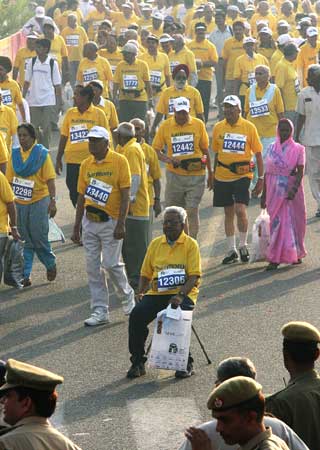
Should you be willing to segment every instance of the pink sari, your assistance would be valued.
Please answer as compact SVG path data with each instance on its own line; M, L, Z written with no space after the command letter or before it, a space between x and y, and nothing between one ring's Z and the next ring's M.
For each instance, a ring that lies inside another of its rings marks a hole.
M283 263L290 264L295 263L306 255L304 244L304 240L306 229L306 212L303 185L302 181L293 201L287 199L288 193L295 181L295 175L290 174L300 165L305 165L305 147L295 142L292 137L294 128L292 122L287 119L281 119L287 121L291 124L292 132L290 138L281 144L278 131L276 141L270 145L267 151L265 162L266 204L270 219L270 243L267 255L267 261L274 263Z

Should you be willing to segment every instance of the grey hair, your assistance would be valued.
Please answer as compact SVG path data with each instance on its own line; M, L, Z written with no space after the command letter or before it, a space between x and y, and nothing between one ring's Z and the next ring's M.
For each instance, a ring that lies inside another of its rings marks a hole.
M169 206L171 207L166 207L164 210L164 216L169 213L175 213L179 215L180 221L184 224L186 220L187 216L186 210L184 208L176 206Z
M139 124L145 129L145 123L142 119L138 118L133 118L135 119L130 120L130 123L134 125L134 123L138 123Z
M256 371L255 367L253 363L250 359L242 357L230 357L220 362L220 363L217 369L217 377L220 382L224 381L230 378L237 376L243 376L248 377L254 379L256 378Z
M135 130L134 125L128 122L123 122L119 124L116 131L122 136L130 137L134 137L135 135Z
M268 66L264 65L258 65L254 67L256 68L254 69L260 68L258 69L262 69L269 74L270 77L271 71L270 73L270 68Z

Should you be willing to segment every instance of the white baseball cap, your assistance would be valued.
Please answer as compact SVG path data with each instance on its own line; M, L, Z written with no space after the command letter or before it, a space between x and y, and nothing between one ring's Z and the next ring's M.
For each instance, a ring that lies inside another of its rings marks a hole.
M46 17L45 16L45 8L42 6L38 6L37 8L36 6L35 13L35 17L40 18Z
M230 96L226 96L223 101L223 104L229 104L233 106L238 106L241 111L241 102L239 98L235 95L228 95Z
M121 6L121 8L125 8L133 10L133 4L129 2L125 2L127 3L123 3Z
M164 17L163 16L159 11L154 11L153 13L152 11L151 18L157 19L162 21Z
M313 37L318 35L318 31L316 27L308 27L306 31L307 38L308 37Z
M280 26L284 26L290 28L290 24L285 20L279 20L277 24L278 28Z
M257 26L262 25L268 26L269 24L268 20L264 20L260 19L262 20L258 20L256 23Z
M250 43L254 43L253 44L257 42L256 39L251 36L247 36L249 37L245 37L243 40L243 45Z
M282 46L287 44L293 42L293 38L288 34L283 34L278 37L277 42L280 46Z
M138 54L138 48L136 44L131 43L127 42L123 47L121 51L121 53L125 53L124 52L128 53L132 53L136 55Z
M190 102L188 98L184 97L179 97L175 99L174 106L175 111L179 112L180 111L184 111L189 112L190 110Z
M174 41L174 37L173 39L169 34L164 34L160 36L159 42L162 43L172 42Z
M109 133L104 127L99 126L95 126L91 128L87 135L88 138L99 138L104 139L109 141L110 138Z
M272 34L273 34L271 29L268 27L264 27L259 31L259 35L260 33L264 33L268 34L272 36Z

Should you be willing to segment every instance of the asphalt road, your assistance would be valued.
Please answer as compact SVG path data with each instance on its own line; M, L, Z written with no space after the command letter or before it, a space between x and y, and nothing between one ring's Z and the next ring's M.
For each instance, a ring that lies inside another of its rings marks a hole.
M38 365L63 375L66 381L59 389L59 403L53 421L59 428L84 449L91 450L149 450L153 449L170 450L178 448L183 438L183 431L188 425L210 419L206 406L206 399L213 385L217 363L229 356L243 355L251 358L257 367L258 378L267 393L283 388L283 377L289 377L282 365L280 328L288 320L307 320L320 328L319 309L319 276L320 272L319 241L320 220L313 218L316 206L310 194L307 178L305 182L308 211L307 243L308 255L301 266L285 266L273 273L264 272L265 263L249 264L236 264L226 267L220 264L225 252L222 210L211 208L212 194L207 191L201 204L201 228L199 239L202 254L203 276L198 305L194 314L194 324L213 362L209 367L193 335L191 347L195 361L196 374L188 380L175 380L172 372L149 370L146 376L134 381L124 378L129 365L127 345L127 318L123 315L120 303L114 293L111 298L111 325L94 329L85 328L82 321L89 316L89 300L83 248L75 246L68 238L65 244L54 244L58 264L58 276L54 283L46 282L45 269L37 262L34 267L32 288L19 291L0 285L1 359L12 357ZM58 202L57 221L69 239L74 217L74 211L69 200L63 177L57 180ZM250 228L259 212L257 201L249 206ZM155 222L155 234L161 233L161 218Z

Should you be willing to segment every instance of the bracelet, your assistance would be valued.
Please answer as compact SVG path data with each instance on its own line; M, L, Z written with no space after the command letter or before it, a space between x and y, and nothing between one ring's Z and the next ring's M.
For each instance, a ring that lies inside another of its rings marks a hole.
M260 176L257 178L260 180L264 180L264 175Z
M11 229L17 229L17 226L10 226Z
M50 196L50 200L54 200L55 202L56 198L55 196L54 196Z

